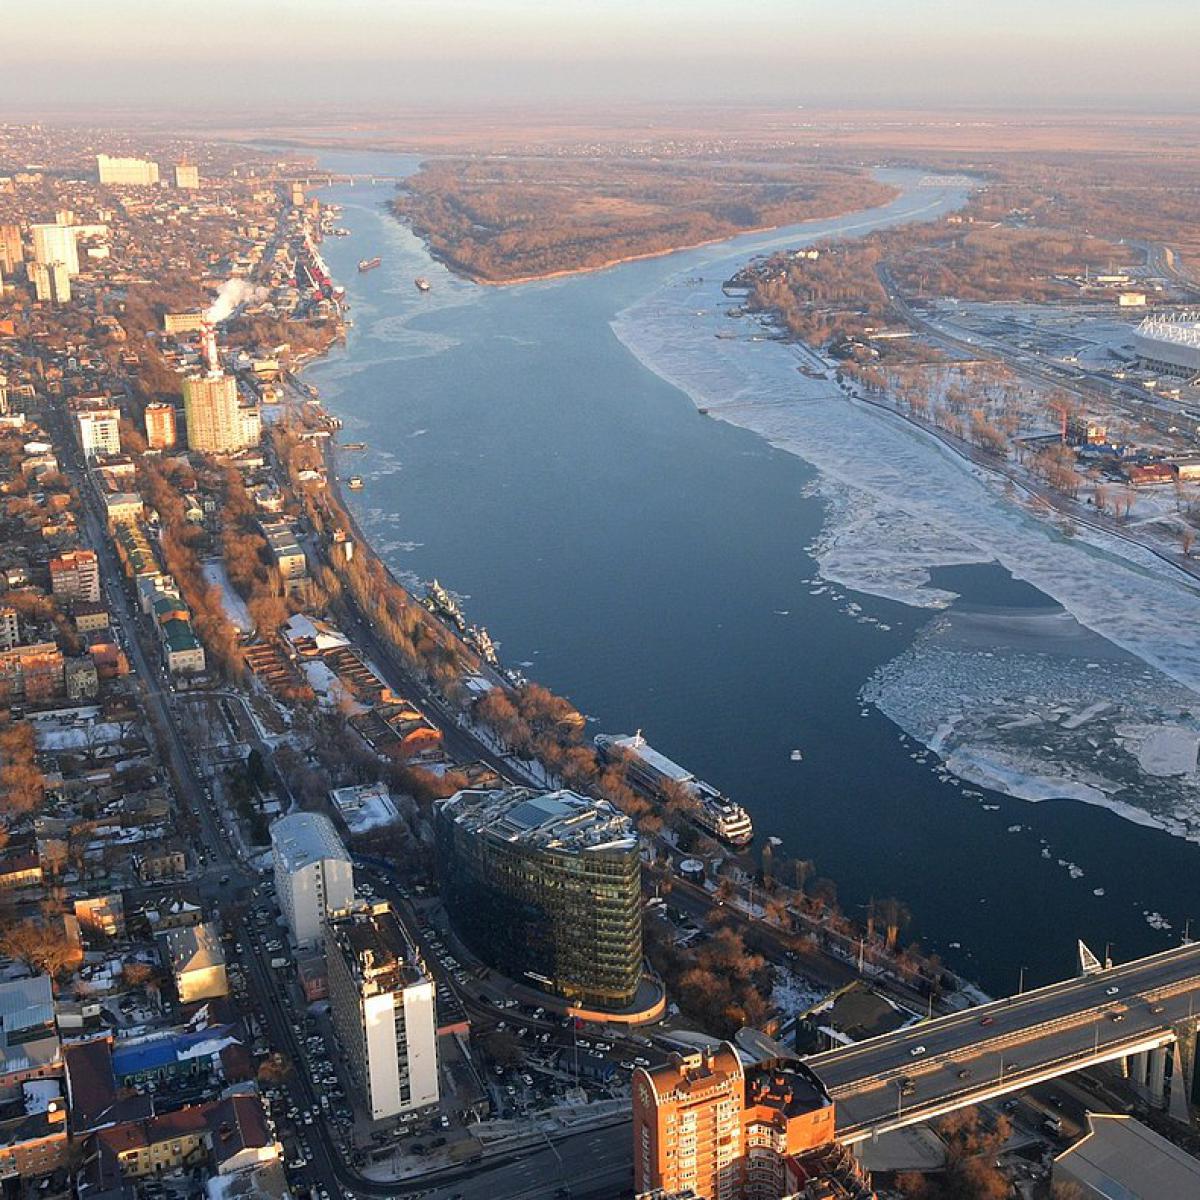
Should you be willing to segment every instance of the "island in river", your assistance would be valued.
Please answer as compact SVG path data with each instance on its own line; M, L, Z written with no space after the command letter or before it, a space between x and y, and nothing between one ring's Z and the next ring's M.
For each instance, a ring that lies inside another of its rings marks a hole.
M718 241L740 233L759 231L882 205L897 195L895 189L856 168L806 163L752 163L693 159L644 161L612 157L599 159L499 158L431 161L406 180L391 209L423 239L436 259L478 283L516 283L592 270Z

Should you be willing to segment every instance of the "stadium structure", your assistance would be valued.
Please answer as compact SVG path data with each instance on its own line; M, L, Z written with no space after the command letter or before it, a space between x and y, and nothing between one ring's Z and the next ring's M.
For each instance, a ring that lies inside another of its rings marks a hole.
M1135 333L1135 347L1139 359L1145 367L1160 373L1193 381L1200 380L1200 308L1150 316L1141 322Z

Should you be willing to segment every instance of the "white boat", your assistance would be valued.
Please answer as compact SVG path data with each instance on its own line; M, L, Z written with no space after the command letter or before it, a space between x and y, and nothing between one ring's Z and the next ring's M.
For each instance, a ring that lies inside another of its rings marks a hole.
M626 764L627 777L632 786L654 797L660 797L665 784L672 783L683 787L694 802L687 815L701 829L719 840L737 847L748 845L754 838L753 824L746 810L713 787L649 746L640 732L634 735L600 735L594 738L598 753L605 760L622 759Z

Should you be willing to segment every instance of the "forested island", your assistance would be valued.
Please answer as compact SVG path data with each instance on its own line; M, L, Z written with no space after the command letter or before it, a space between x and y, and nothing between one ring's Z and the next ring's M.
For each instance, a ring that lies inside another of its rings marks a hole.
M443 160L425 164L392 203L393 212L427 242L432 254L451 268L481 283L510 283L593 269L723 239L743 232L792 224L886 203L896 192L857 168L796 163L745 163L709 160L642 161L622 160L505 159Z

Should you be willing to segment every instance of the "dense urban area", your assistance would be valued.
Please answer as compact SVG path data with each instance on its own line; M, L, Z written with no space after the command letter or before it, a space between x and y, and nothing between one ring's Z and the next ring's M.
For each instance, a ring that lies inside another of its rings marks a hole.
M1191 943L1125 964L1080 943L1077 978L993 1000L911 939L902 896L850 913L812 860L784 855L739 805L631 733L591 736L574 706L501 662L492 639L435 580L418 596L389 573L346 507L357 447L303 377L303 365L344 337L349 306L321 245L346 233L311 160L219 141L9 124L0 130L0 1171L10 1196L167 1200L406 1196L794 1200L1091 1197L1097 1179L1152 1171L1163 1197L1200 1195L1196 1061L1200 952ZM1094 198L1086 166L1059 179L1051 212L1038 173L1001 166L965 180L967 206L939 221L757 258L725 283L725 336L789 340L803 373L836 380L849 402L882 406L997 476L1067 537L1095 526L1193 575L1200 518L1200 289L1169 230L1183 211L1168 181L1133 223L1115 192ZM849 166L746 170L737 201L710 203L718 166L628 168L574 163L569 203L550 195L546 165L435 163L394 204L449 264L488 281L554 273L886 201L892 191Z

